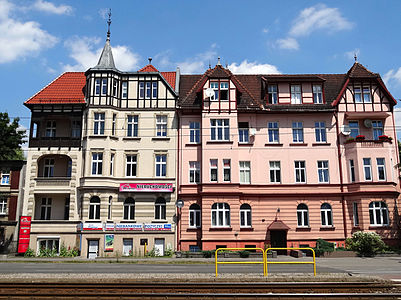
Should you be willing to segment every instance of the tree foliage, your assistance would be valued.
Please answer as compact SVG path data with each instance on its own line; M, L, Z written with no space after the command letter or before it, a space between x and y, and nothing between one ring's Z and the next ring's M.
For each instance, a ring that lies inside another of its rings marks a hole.
M373 232L368 232L358 231L353 234L351 238L346 239L346 244L348 249L357 252L361 256L373 256L381 251L385 248L385 245L381 238L377 233Z
M0 160L20 160L25 158L21 149L21 145L25 136L26 131L19 128L19 118L15 118L11 123L7 112L3 113L0 112Z

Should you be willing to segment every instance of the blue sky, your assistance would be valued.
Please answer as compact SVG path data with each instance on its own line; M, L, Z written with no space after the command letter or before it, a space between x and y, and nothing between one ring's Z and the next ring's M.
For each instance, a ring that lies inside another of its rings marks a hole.
M401 41L399 34L401 27L401 1L239 1L235 0L205 1L168 1L164 0L142 1L115 1L89 0L85 1L49 0L0 0L0 79L3 87L0 111L7 111L11 117L21 117L21 124L28 128L30 112L22 103L49 83L64 71L83 71L96 64L106 37L106 12L112 8L111 42L117 67L124 71L135 71L147 64L147 57L153 57L152 63L161 71L174 71L178 65L183 73L203 73L210 63L215 66L218 57L235 73L346 73L354 61L354 52L358 57L358 61L374 72L380 73L394 97L401 100L401 57L399 53ZM396 112L396 119L401 121L401 113Z

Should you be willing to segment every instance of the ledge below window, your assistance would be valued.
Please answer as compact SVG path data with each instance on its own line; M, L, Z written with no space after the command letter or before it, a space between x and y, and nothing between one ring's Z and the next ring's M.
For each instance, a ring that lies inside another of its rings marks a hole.
M170 140L170 137L152 137L152 140L155 140L166 141Z
M312 143L312 146L329 146L332 144L330 143Z
M185 147L194 147L201 146L201 143L189 143L185 144Z
M369 230L382 229L391 229L390 225L370 225L369 228Z
M265 147L281 147L284 145L281 143L267 143L266 142Z
M309 144L305 143L290 143L289 146L306 146Z
M185 230L188 232L196 232L202 229L200 228L202 227L189 227Z
M249 231L254 231L254 228L252 227L240 227L240 231L251 232Z
M253 143L238 143L238 146L253 146Z
M121 219L120 224L129 223L136 223L136 220L122 220Z
M323 226L321 228L320 226L320 231L335 231L335 227L333 226L325 226L327 227Z
M206 144L233 144L233 141L215 141L209 140L211 141L207 141Z
M138 140L138 141L142 139L139 137L123 137L123 140Z
M296 231L307 232L311 231L311 228L309 227L298 227L297 226Z
M90 135L88 136L87 137L87 138L100 139L105 139L108 137L105 135Z
M210 226L209 231L232 231L232 228L230 227L211 227Z
M151 224L152 223L168 223L167 220L152 220Z

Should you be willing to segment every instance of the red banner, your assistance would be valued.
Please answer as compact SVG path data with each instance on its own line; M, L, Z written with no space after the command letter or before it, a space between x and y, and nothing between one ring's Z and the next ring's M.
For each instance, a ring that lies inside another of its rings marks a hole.
M26 251L29 247L30 236L31 224L31 217L29 216L21 216L19 222L19 232L18 249L18 253L25 253Z

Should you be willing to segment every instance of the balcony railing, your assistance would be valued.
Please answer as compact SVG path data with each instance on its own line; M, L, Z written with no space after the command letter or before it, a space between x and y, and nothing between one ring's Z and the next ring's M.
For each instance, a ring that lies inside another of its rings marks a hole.
M81 147L81 138L79 137L40 137L38 138L31 138L29 141L29 147Z
M67 187L70 185L71 177L37 177L36 179L35 177L36 185L39 186L50 186Z

